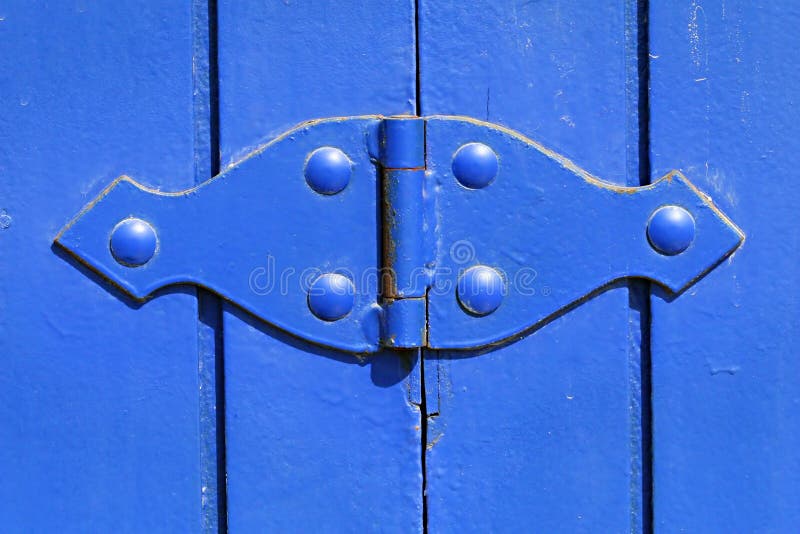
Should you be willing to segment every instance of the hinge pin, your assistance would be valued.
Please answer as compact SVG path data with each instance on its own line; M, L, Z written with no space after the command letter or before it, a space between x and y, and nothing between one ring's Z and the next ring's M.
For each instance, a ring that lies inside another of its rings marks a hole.
M428 281L424 267L425 262L423 242L423 193L425 173L425 153L424 120L417 117L396 117L383 120L380 139L382 174L383 273L381 294L384 313L381 341L384 346L408 348L424 346L426 341L426 296Z

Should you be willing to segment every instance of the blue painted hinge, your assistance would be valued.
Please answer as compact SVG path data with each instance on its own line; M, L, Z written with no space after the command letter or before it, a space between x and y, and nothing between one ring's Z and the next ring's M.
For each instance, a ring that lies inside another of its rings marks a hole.
M648 186L630 189L603 182L567 159L506 128L463 117L389 117L369 116L316 120L301 125L258 148L213 179L188 191L168 193L149 189L124 176L113 182L58 234L55 242L134 298L144 300L165 285L186 283L204 286L275 326L314 343L354 352L374 352L383 347L469 349L514 339L612 282L625 277L645 277L679 293L732 253L744 239L742 232L677 170Z
M425 267L423 231L424 219L423 205L425 173L424 119L399 117L384 120L381 126L380 164L382 168L382 255L383 263L381 272L383 317L380 343L388 347L409 348L425 346L427 330L426 295L429 283Z

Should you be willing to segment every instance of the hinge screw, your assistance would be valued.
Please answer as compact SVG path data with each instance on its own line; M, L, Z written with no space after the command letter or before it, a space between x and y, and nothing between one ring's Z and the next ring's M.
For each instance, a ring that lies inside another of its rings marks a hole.
M332 195L340 192L348 185L352 172L352 163L342 150L332 147L322 147L313 151L306 160L304 174L309 186L318 193L326 195Z
M344 275L336 273L327 273L316 278L309 288L308 297L308 305L313 314L324 321L333 321L343 318L352 310L355 299L355 290L352 281Z
M676 255L686 250L693 241L695 236L695 222L691 214L684 208L672 205L659 207L650 217L647 228L647 236L652 247L661 254L668 255Z
M476 142L462 145L453 156L452 169L453 173L459 182L464 186L471 189L480 189L490 184L496 176L498 171L498 159L496 154L489 146Z
M460 277L457 287L457 296L462 307L469 313L480 316L488 315L496 310L502 302L506 291L505 282L498 271L488 266L479 265L467 269Z
M130 267L137 267L145 264L152 258L156 251L158 243L157 235L153 227L146 221L136 218L127 218L118 223L112 231L110 241L110 249L116 261L121 264Z

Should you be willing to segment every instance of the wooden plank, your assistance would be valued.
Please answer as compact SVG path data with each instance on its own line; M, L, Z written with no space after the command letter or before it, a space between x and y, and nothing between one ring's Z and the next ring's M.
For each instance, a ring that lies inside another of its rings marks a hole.
M797 28L800 23L800 7L788 1L651 1L651 155L654 177L678 167L745 231L747 241L736 254L675 301L661 292L652 298L653 319L654 513L656 527L670 531L737 532L787 532L796 530L800 517L797 489L800 485L800 368L797 318L800 307L794 280L800 248L795 218L799 196L794 175L800 165L797 96L800 92Z
M254 320L233 307L226 307L224 318L226 425L229 527L234 531L334 531L421 530L422 514L421 438L420 434L417 352L379 355L365 359L307 344ZM316 118L373 113L415 113L414 13L411 1L393 1L378 8L370 1L318 4L224 0L219 5L220 129L223 166L255 145L299 122ZM357 246L373 246L379 264L378 242ZM363 223L377 229L377 217ZM309 225L335 223L310 221Z
M618 284L521 340L489 351L427 353L425 373L429 417L427 443L427 521L431 532L470 531L640 531L645 520L642 515L641 443L638 310L630 308L627 285ZM419 15L422 113L467 115L517 129L608 181L638 184L636 4L547 3L422 1ZM551 268L555 260L545 258L534 269Z
M3 251L0 263L0 425L2 429L0 511L4 525L17 532L197 531L200 525L200 509L196 300L192 290L170 290L142 306L134 304L50 246L58 230L115 177L125 172L151 187L173 190L192 186L194 174L191 5L185 2L61 3L60 2L5 2L0 15L2 114L0 121L0 239Z

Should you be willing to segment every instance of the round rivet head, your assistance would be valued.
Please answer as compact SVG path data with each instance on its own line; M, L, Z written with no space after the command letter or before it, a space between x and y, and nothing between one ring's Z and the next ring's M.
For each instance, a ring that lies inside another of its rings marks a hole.
M332 195L340 192L348 185L352 172L352 163L342 150L332 147L322 147L313 151L307 158L304 173L308 185L319 194Z
M333 321L343 318L352 310L355 298L355 291L354 286L350 279L343 275L336 273L327 273L316 278L309 289L308 298L308 305L313 314L324 321Z
M145 221L137 218L128 218L117 224L112 232L110 240L110 247L112 254L118 263L131 267L137 267L143 265L149 261L155 253L158 241L156 233L153 227Z
M492 182L498 173L498 158L494 151L488 146L481 143L473 142L461 146L454 155L452 165L452 170L456 178L463 186L473 189L483 188Z
M479 265L466 270L459 279L457 287L457 294L460 304L467 312L481 316L489 314L496 310L500 305L503 299L505 291L505 284L501 275L494 269L490 267Z
M647 227L647 236L652 247L661 254L668 255L676 255L687 249L694 239L695 235L695 221L689 212L680 206L664 206L657 209L650 217Z

